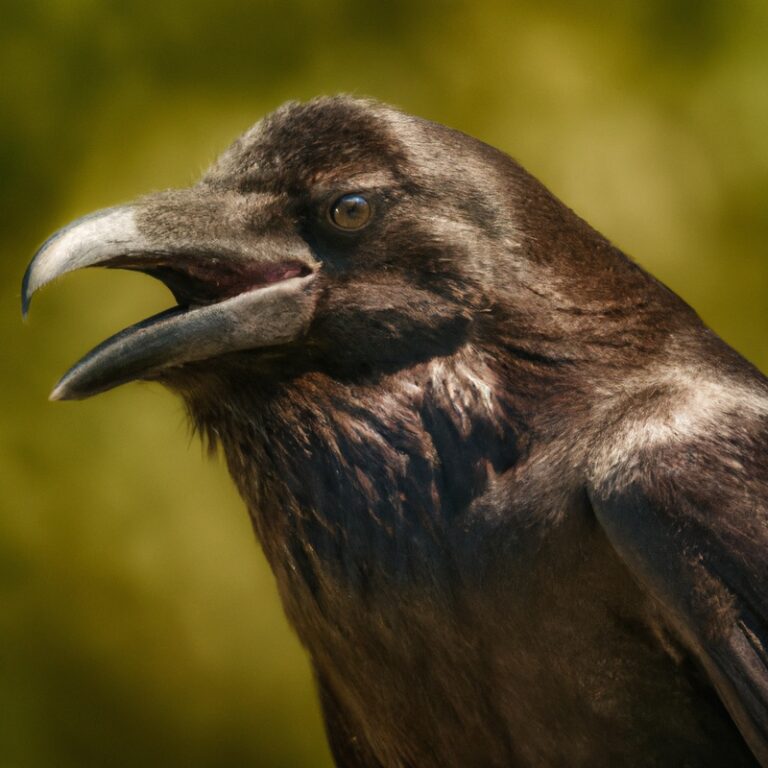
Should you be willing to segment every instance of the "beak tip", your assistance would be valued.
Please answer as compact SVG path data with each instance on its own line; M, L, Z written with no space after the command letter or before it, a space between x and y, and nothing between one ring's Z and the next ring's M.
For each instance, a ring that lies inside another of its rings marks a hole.
M71 394L68 390L68 388L64 379L62 379L56 385L49 395L48 401L55 402L73 399Z
M139 248L144 246L136 229L134 209L130 206L118 206L113 208L104 209L82 217L54 233L40 246L26 270L22 280L21 293L22 316L26 318L33 295L42 287L61 275L84 267L105 265L118 252L122 253L130 242Z
M22 317L25 321L28 317L29 309L31 302L32 295L34 290L30 291L30 281L32 264L31 263L25 272L22 282L21 291L21 309Z

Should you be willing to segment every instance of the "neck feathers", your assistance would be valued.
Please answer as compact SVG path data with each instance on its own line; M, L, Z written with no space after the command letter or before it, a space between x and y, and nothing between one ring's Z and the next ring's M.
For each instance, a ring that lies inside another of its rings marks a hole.
M249 508L259 537L278 578L281 571L298 575L317 593L326 579L339 579L365 590L378 580L419 580L435 578L431 571L437 562L451 563L445 556L450 529L461 524L462 515L493 478L518 462L526 449L521 437L528 432L523 404L506 400L511 389L493 360L471 347L448 357L438 358L366 384L344 384L318 372L306 373L278 389L237 387L236 397L207 398L205 406L192 403L191 410L202 431L222 444L231 472Z

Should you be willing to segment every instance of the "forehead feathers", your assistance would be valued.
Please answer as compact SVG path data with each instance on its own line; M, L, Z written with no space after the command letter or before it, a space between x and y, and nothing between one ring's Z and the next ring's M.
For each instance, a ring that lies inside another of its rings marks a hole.
M217 186L235 187L239 192L260 191L288 192L310 186L319 181L385 171L397 179L403 176L407 165L404 148L384 115L392 109L372 101L338 96L313 100L306 103L289 102L264 118L235 142L217 161L204 178L205 183Z
M301 194L315 187L340 185L398 187L419 193L420 198L429 202L432 222L437 224L442 211L447 238L455 236L457 222L477 228L511 244L520 238L507 204L515 199L515 180L520 168L503 153L459 131L407 114L374 100L336 96L318 98L305 103L289 102L261 120L225 151L203 179L204 184L241 193Z

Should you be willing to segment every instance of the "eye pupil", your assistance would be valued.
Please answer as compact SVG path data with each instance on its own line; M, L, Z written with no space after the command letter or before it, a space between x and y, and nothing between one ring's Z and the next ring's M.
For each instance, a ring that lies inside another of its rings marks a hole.
M332 206L330 210L330 217L333 223L339 228L349 230L354 230L362 228L371 219L371 207L367 199L363 196L359 194L346 194L339 198Z

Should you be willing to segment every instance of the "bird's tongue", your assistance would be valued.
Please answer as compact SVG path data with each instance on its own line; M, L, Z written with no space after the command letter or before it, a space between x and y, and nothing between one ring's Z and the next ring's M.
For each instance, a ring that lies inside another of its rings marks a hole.
M301 262L271 263L236 262L227 264L220 259L205 257L196 253L187 255L181 260L176 254L171 258L158 257L156 266L130 259L118 260L109 267L142 271L162 281L171 291L179 304L183 306L199 306L227 299L253 289L263 287L295 277L305 276L311 271Z

